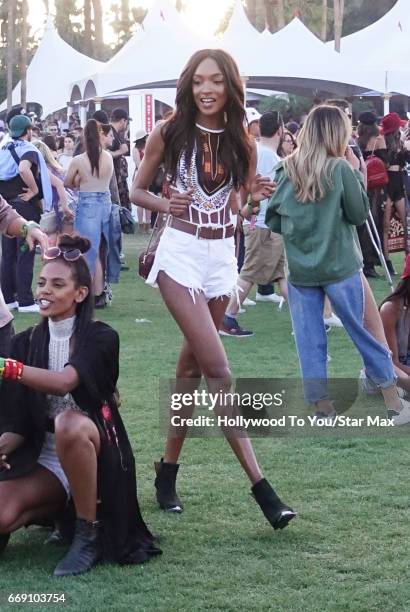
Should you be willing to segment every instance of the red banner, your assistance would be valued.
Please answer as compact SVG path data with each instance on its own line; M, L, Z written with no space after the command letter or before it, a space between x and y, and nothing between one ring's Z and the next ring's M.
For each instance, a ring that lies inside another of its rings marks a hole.
M145 128L148 133L150 133L154 126L154 105L153 96L150 94L145 94Z

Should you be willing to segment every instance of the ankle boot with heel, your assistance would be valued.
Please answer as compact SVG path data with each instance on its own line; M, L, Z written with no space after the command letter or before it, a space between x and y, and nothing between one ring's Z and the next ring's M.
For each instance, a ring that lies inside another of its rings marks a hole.
M161 509L167 512L180 513L183 511L183 506L176 492L176 479L179 468L179 464L165 463L162 457L160 462L155 462L156 478L155 477L156 497L159 505Z
M266 479L262 479L252 487L251 491L266 518L275 530L278 529L282 529L287 526L290 521L297 515L292 508L283 503L279 497Z

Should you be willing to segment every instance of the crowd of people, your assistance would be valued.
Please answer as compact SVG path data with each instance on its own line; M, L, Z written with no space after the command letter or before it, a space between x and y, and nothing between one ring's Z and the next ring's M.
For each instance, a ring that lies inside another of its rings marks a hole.
M181 331L182 343L176 366L176 393L194 393L204 377L209 391L222 401L213 408L217 415L233 414L221 399L232 390L232 375L221 336L246 337L254 333L241 328L237 319L243 305L255 304L248 298L252 285L257 285L256 301L289 305L306 401L320 420L337 417L327 384L327 326L344 326L365 364L361 377L364 392L382 394L389 419L397 426L410 423L410 404L401 388L410 391L409 341L410 257L398 287L378 309L365 274L371 277L378 260L363 228L371 210L376 217L387 262L389 249L387 232L394 209L406 230L404 168L409 158L410 129L394 112L381 119L369 112L362 113L357 131L352 128L350 105L342 99L316 104L302 122L284 122L279 112L245 109L243 88L236 62L225 51L204 49L191 56L178 81L175 110L149 134L141 130L135 136L135 173L130 194L127 186L128 114L116 108L110 118L98 110L77 136L71 126L50 123L48 133L38 132L29 117L19 112L8 117L9 134L4 136L0 150L0 231L2 235L0 322L0 551L6 548L11 533L25 525L46 521L52 529L51 540L69 542L68 552L55 568L55 577L85 573L102 560L120 563L142 563L161 552L141 515L138 504L133 453L118 408L119 338L114 328L93 319L93 309L104 304L109 283L118 282L121 265L120 207L139 206L139 220L143 233L151 226L151 214L166 219L147 277L148 285L158 286L165 304ZM245 430L226 425L221 429L250 482L252 495L273 529L285 528L297 513L284 503L263 473ZM187 427L169 427L163 458L156 463L155 491L160 509L181 514L184 506L177 492L176 481ZM41 322L14 336L11 311L41 314ZM40 247L42 264L34 296L32 290L35 243ZM193 406L184 410L184 418L192 416Z

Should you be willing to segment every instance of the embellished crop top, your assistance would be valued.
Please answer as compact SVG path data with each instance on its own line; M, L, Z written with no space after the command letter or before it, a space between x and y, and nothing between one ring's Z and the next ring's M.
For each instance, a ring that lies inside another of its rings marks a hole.
M193 200L188 208L186 220L200 225L218 227L229 225L231 221L230 208L228 204L233 186L232 178L227 173L219 158L224 136L224 130L211 130L196 124L196 138L191 158L187 161L185 151L182 152L179 159L175 183L175 187L182 192L191 188L193 192Z

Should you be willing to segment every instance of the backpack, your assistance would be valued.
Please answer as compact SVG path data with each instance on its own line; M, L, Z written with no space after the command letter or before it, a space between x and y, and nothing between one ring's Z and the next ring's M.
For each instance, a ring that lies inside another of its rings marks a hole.
M367 188L368 190L377 188L382 187L387 185L389 181L388 175L386 167L384 163L381 159L374 155L374 149L373 147L372 155L368 157L365 162L367 170Z

